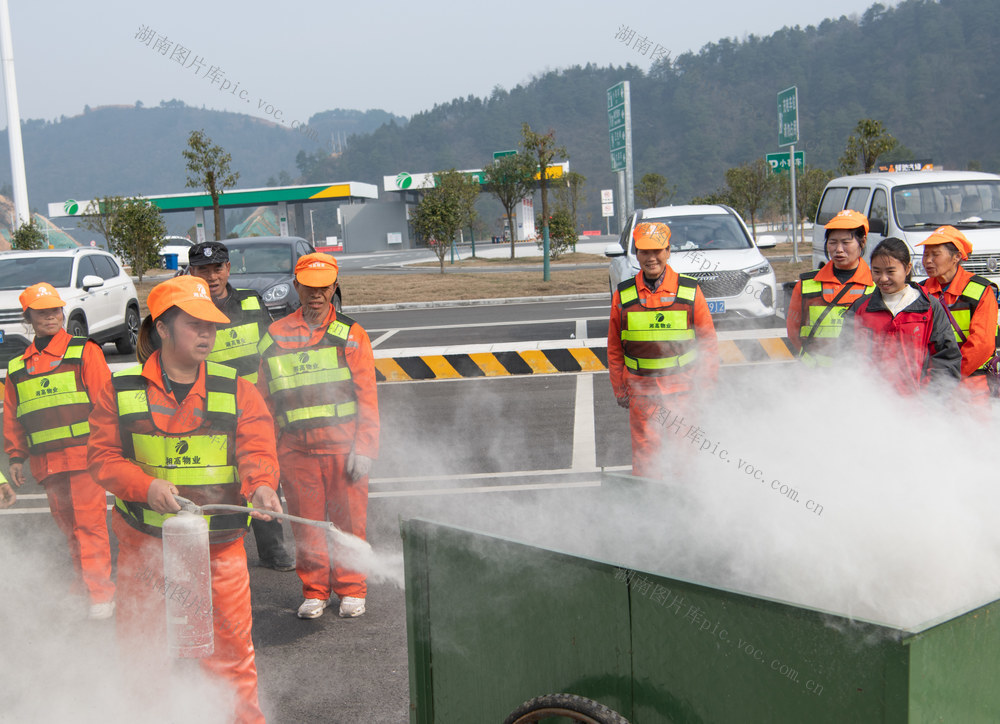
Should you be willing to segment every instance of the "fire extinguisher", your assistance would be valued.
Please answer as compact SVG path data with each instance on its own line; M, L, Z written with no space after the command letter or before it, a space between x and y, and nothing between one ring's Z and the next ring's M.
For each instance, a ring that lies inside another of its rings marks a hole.
M162 528L165 579L174 583L174 591L183 590L188 595L182 596L169 595L166 599L167 634L169 652L176 658L202 658L210 656L214 651L214 638L209 539L208 525L204 517L184 511L164 521Z

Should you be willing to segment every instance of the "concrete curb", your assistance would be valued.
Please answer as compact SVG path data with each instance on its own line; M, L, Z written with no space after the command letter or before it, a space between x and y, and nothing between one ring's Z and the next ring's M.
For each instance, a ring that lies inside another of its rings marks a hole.
M408 302L388 304L378 304L346 306L342 309L346 315L354 313L437 308L500 305L498 304L566 301L577 301L608 300L610 306L610 296L606 293L590 293L586 294L556 295L506 298L434 301L428 302Z

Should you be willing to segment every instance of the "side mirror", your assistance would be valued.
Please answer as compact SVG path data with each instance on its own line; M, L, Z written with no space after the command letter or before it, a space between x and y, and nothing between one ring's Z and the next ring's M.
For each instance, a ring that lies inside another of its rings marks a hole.
M884 219L878 218L869 219L869 233L872 233L885 236L886 224Z
M88 291L94 288L100 287L104 285L104 280L99 276L90 274L83 277L82 284L84 291Z
M617 257L624 256L625 252L620 243L614 243L607 246L606 247L603 254L607 257Z

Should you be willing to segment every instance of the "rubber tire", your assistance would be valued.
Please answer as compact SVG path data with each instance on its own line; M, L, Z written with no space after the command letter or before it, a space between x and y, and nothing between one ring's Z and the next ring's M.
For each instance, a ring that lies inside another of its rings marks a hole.
M116 350L119 354L131 354L135 351L139 327L141 322L138 310L133 306L129 305L126 310L125 323L128 330L124 336L120 337L115 340Z
M597 702L580 696L569 694L550 694L534 698L520 705L504 720L504 724L526 724L557 716L567 717L574 721L584 724L629 724L628 720L613 710Z
M72 336L79 337L87 337L87 328L85 320L78 316L74 316L68 320L66 327L67 332Z

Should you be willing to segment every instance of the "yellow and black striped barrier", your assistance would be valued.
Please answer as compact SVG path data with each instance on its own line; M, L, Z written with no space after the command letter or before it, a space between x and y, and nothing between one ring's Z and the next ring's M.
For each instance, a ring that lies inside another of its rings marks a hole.
M584 372L599 372L607 369L607 349L603 346L491 352L476 352L465 354L427 354L416 356L384 357L375 359L376 375L379 382L514 376L518 375ZM758 339L719 340L719 354L723 365L787 362L795 359L784 338L773 337Z

